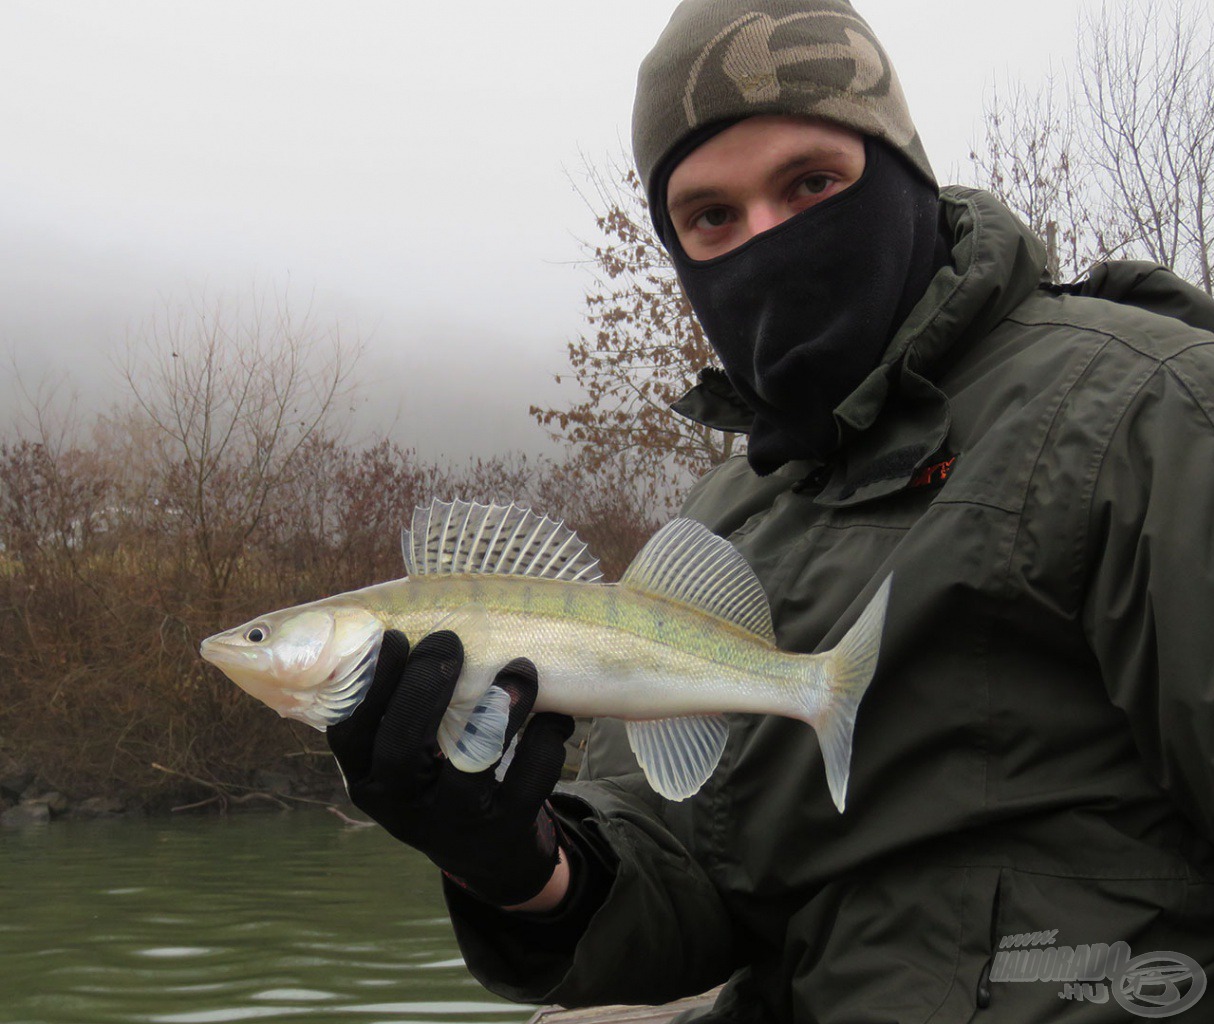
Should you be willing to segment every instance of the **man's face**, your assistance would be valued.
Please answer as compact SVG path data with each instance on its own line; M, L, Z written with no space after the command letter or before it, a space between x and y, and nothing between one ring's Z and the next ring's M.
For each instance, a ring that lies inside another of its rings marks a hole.
M798 213L848 188L860 178L866 162L862 135L831 123L784 115L764 115L745 119L705 141L676 166L667 184L668 213L686 256L696 261L720 256Z

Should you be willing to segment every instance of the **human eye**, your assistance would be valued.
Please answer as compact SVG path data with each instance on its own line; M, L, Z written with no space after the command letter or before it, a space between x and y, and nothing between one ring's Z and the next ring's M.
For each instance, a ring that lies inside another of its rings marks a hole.
M693 229L701 231L716 231L728 225L734 219L729 209L722 206L713 206L695 213L690 220L690 225Z
M833 176L823 173L813 173L800 178L795 184L793 190L794 197L803 198L818 198L828 192L836 180Z

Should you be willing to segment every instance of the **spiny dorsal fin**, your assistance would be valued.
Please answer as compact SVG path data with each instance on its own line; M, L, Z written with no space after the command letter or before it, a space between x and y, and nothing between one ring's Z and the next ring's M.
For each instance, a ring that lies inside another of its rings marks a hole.
M485 505L456 500L452 502L435 501L414 511L410 529L402 529L402 553L408 575L481 573L517 575L569 581L596 582L603 578L598 563L573 531L554 520L515 505Z
M734 546L695 520L680 518L671 521L651 537L621 578L620 585L666 597L700 609L775 642L769 605L761 584L749 565Z

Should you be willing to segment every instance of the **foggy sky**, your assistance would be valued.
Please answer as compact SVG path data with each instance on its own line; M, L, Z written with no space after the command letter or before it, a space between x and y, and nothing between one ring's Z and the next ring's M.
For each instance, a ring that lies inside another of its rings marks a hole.
M528 404L563 401L550 377L565 370L565 344L581 330L586 275L575 239L593 235L593 220L572 187L586 157L602 164L626 147L636 67L675 7L674 0L537 0L515 4L470 0L458 4L295 0L5 0L0 3L0 364L5 366L3 428L14 411L13 364L27 382L65 374L89 408L122 395L114 365L131 338L163 311L226 294L275 293L364 342L365 421L426 455L496 454L506 448L543 449L543 434L525 415ZM1014 7L945 0L856 0L893 59L938 178L964 178L985 90L1014 76L1033 86L1072 55L1076 2L1029 0Z

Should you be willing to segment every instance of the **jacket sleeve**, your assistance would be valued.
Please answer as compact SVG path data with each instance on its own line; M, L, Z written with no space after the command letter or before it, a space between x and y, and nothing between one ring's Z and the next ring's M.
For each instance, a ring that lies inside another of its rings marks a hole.
M1092 566L1084 611L1084 629L1099 662L1111 700L1125 714L1146 769L1208 840L1214 841L1214 340L1180 352L1156 371L1126 405L1095 472L1090 524Z
M705 991L727 979L735 964L731 929L720 895L697 863L662 820L661 805L637 771L603 778L583 779L558 788L552 803L583 870L600 873L603 892L588 894L594 904L587 920L578 920L571 935L568 919L504 913L448 888L447 898L456 936L470 971L486 988L508 999L570 1007L610 1003L658 1004ZM610 723L600 723L591 739L591 748L611 748Z

